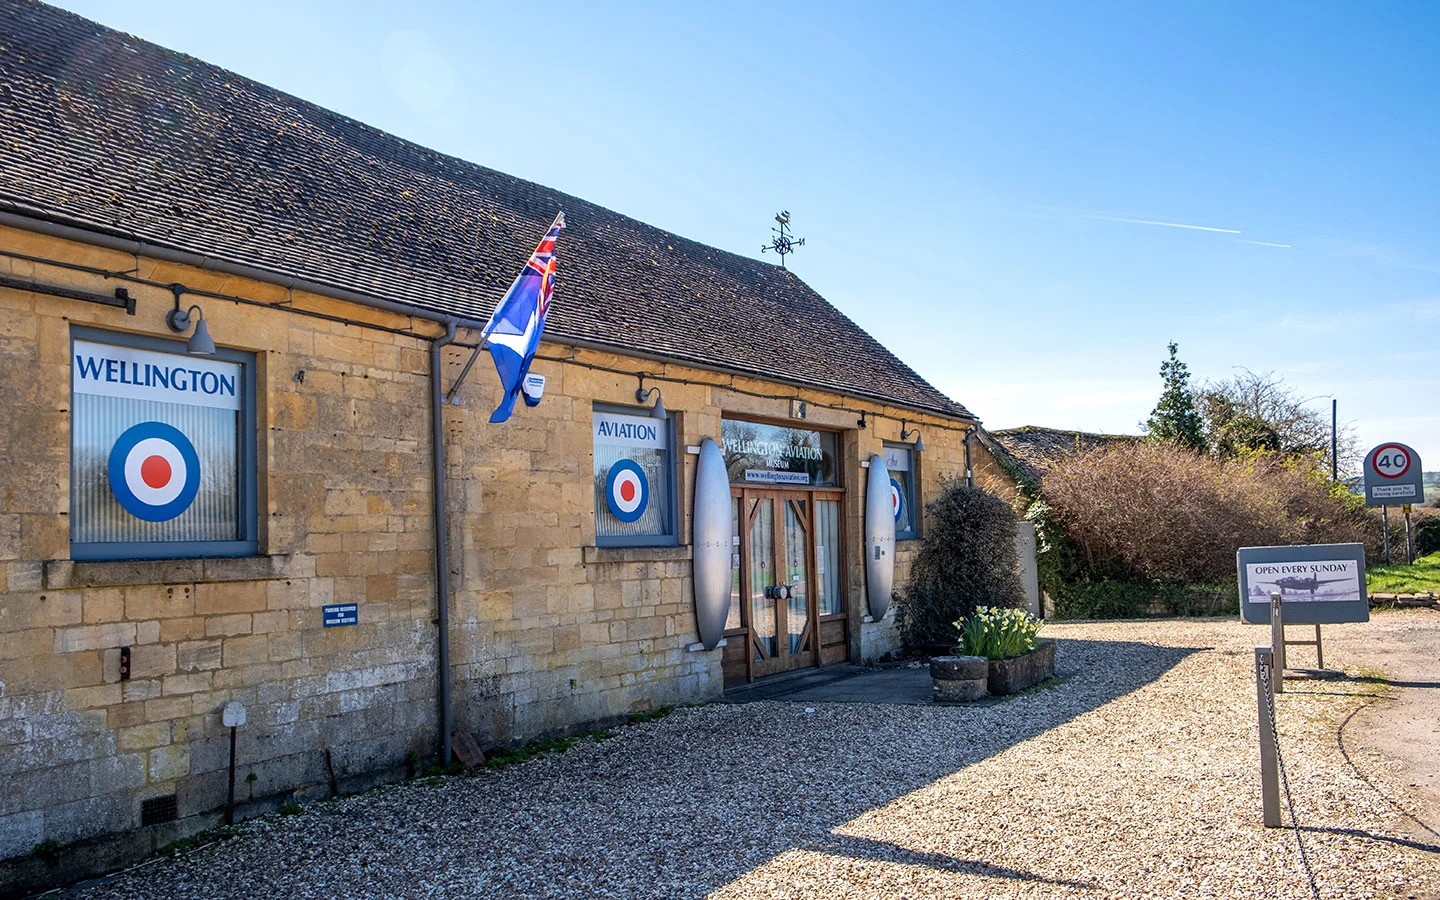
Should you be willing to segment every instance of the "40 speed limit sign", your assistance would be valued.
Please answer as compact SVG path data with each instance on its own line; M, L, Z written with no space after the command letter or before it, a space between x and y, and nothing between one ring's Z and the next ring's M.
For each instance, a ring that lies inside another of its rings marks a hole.
M1380 506L1422 502L1424 497L1422 464L1418 455L1411 447L1397 442L1389 442L1377 446L1368 453L1364 461L1363 474L1366 502L1367 506Z

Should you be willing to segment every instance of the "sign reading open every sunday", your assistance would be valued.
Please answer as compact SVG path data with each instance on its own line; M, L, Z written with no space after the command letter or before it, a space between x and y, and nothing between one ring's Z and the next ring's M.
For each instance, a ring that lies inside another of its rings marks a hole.
M1269 623L1271 593L1281 594L1283 619L1286 624L1322 624L1369 621L1369 614L1365 581L1364 547L1360 544L1335 544L1243 548L1236 553L1241 596L1242 621L1253 624Z

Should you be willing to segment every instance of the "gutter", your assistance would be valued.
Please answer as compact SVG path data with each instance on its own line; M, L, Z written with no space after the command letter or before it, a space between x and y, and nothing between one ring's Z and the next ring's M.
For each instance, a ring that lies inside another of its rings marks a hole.
M136 255L141 255L299 290L384 311L445 325L445 334L435 339L416 334L416 338L430 341L433 486L434 490L435 564L437 616L434 623L438 626L437 671L440 737L439 754L444 765L451 761L451 734L453 727L449 662L449 622L448 521L445 503L445 469L441 405L442 391L441 348L453 342L458 327L483 328L485 323L429 311L354 291L183 250L16 213L0 209L0 225Z
M133 255L145 256L254 280L361 305L375 309L446 325L453 323L456 327L483 328L486 323L436 312L319 282L201 254L7 211L0 210L0 225L75 241Z
M728 368L675 356L670 356L615 346L581 338L577 338L547 330L543 340L550 343L630 357L665 364L675 364L724 375L758 379L801 389L826 392L843 397L848 396L867 400L887 406L964 423L978 425L980 421L975 415L965 416L905 402L892 397L791 379L775 373L750 372L732 367Z
M327 284L140 240L61 223L31 215L0 210L0 224L111 249L133 255L142 255L291 288L376 309L444 324L454 322L457 327L483 330L489 322L440 313ZM979 424L979 417L960 415L901 401L892 397L789 379L778 373L747 371L719 366L678 356L652 353L565 335L551 330L544 339L554 343L668 364L677 364L730 376L753 377L801 389L821 390L841 396L853 396L901 409L969 424Z

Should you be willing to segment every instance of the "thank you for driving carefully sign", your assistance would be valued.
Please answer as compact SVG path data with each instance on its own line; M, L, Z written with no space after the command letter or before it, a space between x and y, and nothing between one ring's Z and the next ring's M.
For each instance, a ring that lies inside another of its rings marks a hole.
M1421 461L1415 451L1407 445L1391 442L1376 447L1367 454L1363 467L1363 479L1367 506L1384 506L1423 502L1423 475Z
M1242 621L1252 624L1268 624L1270 620L1271 593L1280 593L1282 601L1283 619L1286 624L1324 624L1368 621L1369 613L1366 589L1364 545L1344 544L1243 548L1237 552Z

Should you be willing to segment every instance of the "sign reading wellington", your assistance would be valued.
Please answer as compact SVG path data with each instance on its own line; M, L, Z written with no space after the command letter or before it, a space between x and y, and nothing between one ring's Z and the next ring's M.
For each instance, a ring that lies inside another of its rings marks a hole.
M1381 506L1424 502L1422 465L1417 453L1407 445L1392 442L1380 445L1370 451L1364 460L1363 477L1367 506Z
M241 368L238 364L81 340L73 341L72 386L74 394L102 398L113 407L116 402L134 401L123 414L118 408L98 407L85 411L87 435L92 420L102 423L99 432L86 439L100 442L93 449L99 455L113 498L127 514L145 522L160 523L176 519L193 506L206 476L196 444L200 439L184 430L194 418L171 413L178 408L202 407L228 411L241 409Z
M1273 592L1282 596L1283 619L1286 624L1323 624L1369 621L1369 613L1365 583L1364 546L1357 544L1346 544L1243 548L1237 552L1242 621L1252 624L1268 624L1270 620L1270 597Z

